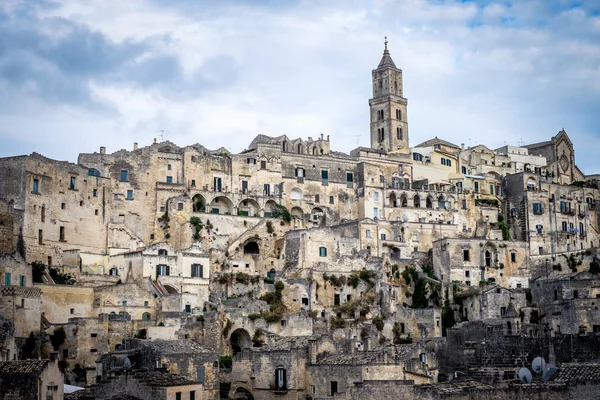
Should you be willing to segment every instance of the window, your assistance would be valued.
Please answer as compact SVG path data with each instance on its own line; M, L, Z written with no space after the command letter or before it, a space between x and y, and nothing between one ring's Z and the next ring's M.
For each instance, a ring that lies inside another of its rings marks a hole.
M255 165L256 163L256 159L252 158L248 158L247 161L247 163L251 165Z
M168 276L170 271L170 267L167 265L157 265L156 270L157 268L157 276Z
M352 183L353 181L353 173L351 172L347 172L346 175L346 180L348 183Z
M148 301L144 301L144 307L148 307L149 306L149 302Z
M185 311L186 313L190 313L191 311L191 306L190 304L186 304L185 307Z
M196 400L195 393L195 391L190 391L190 397L189 395L190 400Z
M197 277L202 278L203 276L203 269L201 264L192 264L191 269L191 277Z
M173 177L171 176L167 176L166 179L166 183L173 183Z
M479 193L479 184L478 182L474 182L474 189L475 193Z
M121 170L120 175L120 181L123 182L127 182L128 180L128 171L126 170Z
M315 203L319 203L320 201L320 195L316 194L315 197Z
M59 240L61 241L65 241L65 229L62 225L59 229Z
M462 166L461 169L462 174L467 174L467 171L465 166Z
M127 301L123 300L125 301L122 301L122 306L125 307L127 306Z
M374 191L373 196L374 201L377 201L378 203L379 199L379 192L375 192Z
M285 320L281 320L280 323L281 326L284 327L287 325L287 321Z
M43 230L40 229L38 232L38 244L43 244Z
M463 261L470 261L470 250L466 249L464 250L463 251Z
M275 388L278 390L284 390L287 388L286 383L286 369L280 366L276 369L275 374Z
M467 209L467 202L464 198L462 201L462 208L463 210Z
M194 187L196 186L196 182L193 178L191 181L191 186Z
M39 181L38 179L34 179L33 182L33 193L39 193Z
M19 281L19 285L23 287L25 286L26 280L25 276L21 275L20 274Z
M178 211L182 211L183 209L183 203L178 203Z
M330 396L334 396L334 394L338 392L338 382L336 381L331 381L330 384Z
M244 180L242 182L242 192L243 194L247 194L248 190L248 181Z
M382 240L386 240L387 238L387 237L386 233L381 233L380 235L380 239Z
M442 165L446 165L446 159L445 158L441 158L441 163Z
M326 257L327 255L327 248L325 247L320 247L319 250L319 256L322 257Z
M334 305L340 305L340 294L334 294Z
M71 190L75 190L76 188L76 177L72 176L70 178L70 182L69 189Z
M176 400L182 400L182 392L176 392Z
M92 194L93 197L97 197L97 189L93 189Z
M533 213L536 214L542 214L543 212L543 204L539 203L533 203Z
M401 127L397 127L397 139L399 140L403 140L403 132Z
M61 209L64 209L62 210L66 209L66 203L61 203Z
M562 213L566 213L568 210L567 202L565 201L561 201L560 204L560 210Z
M308 305L309 303L308 299L307 297L303 297L302 300L302 305Z
M492 256L490 252L487 249L485 252L485 265L488 267L492 266L491 265L492 260Z
M501 307L500 310L500 315L503 316L506 314L506 307Z
M579 297L578 294L578 290L573 290L573 298L576 299Z
M400 109L396 109L396 119L401 120L402 118L402 111Z
M490 194L493 195L494 193L494 185L490 184Z
M172 165L170 164L168 164L167 168L168 166L168 170L172 170Z
M260 163L260 169L263 170L267 169L267 165L266 161L262 160Z
M470 277L470 271L465 271L465 277L468 277L466 278Z
M270 184L264 184L264 194L265 196L269 196L271 195Z
M413 153L413 160L418 161L422 161L422 157L424 157L419 153Z
M4 285L6 286L10 286L11 284L11 273L5 272L4 277Z
M373 209L373 216L374 218L378 218L378 209L379 208L375 207Z
M329 196L329 204L334 204L334 196Z
M366 232L366 236L367 238L371 238L371 230L367 229Z
M97 216L99 212L98 213L98 209L95 209L94 214L95 212L96 217Z
M328 181L328 170L321 170L321 177L324 182Z
M127 200L133 200L133 190L127 190Z
M75 309L73 308L70 309L70 314L74 314L75 313Z
M515 252L511 252L510 255L511 261L512 263L516 262L516 254Z
M567 232L568 230L568 223L566 221L562 221L562 231Z

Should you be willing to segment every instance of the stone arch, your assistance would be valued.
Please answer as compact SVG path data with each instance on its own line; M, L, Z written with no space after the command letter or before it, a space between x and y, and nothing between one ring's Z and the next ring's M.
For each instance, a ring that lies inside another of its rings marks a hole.
M413 199L414 205L415 208L419 208L420 206L420 198L418 194L415 194Z
M177 294L179 293L177 289L173 286L169 284L163 284L163 285L166 290L168 294Z
M304 195L301 189L297 188L293 188L290 193L290 196L291 200L304 200Z
M397 247L393 247L391 248L390 257L393 259L397 260L401 258L401 249Z
M260 254L260 248L257 242L253 240L246 243L245 242L244 248L243 250L244 254L256 255Z
M431 209L433 209L433 199L431 195L428 195L426 199L426 208Z
M192 199L193 208L193 212L205 212L206 210L206 199L202 195L198 193L193 196Z
M264 214L265 217L271 217L272 213L275 211L278 206L278 204L273 200L268 200L265 205Z
M228 395L228 399L241 400L254 400L255 398L252 392L251 388L243 384L236 383L232 385L232 386Z
M318 153L318 151L317 146L313 146L312 149L312 155L317 155Z
M378 231L380 241L381 240L391 240L391 236L390 232L386 229L379 229L379 233Z
M393 191L389 196L389 206L392 207L397 207L397 198L395 193Z
M441 209L446 209L446 200L444 195L442 194L440 194L438 198L438 208Z
M402 193L400 197L400 203L399 201L400 207L404 207L404 208L408 206L408 204L407 197L405 193Z
M304 218L304 214L303 210L299 207L293 207L291 210L291 214L293 218L301 220L305 219Z
M151 314L148 312L144 312L142 315L142 320L147 321L151 320Z
M241 201L238 206L238 215L254 217L255 216L259 216L260 209L260 205L255 200L247 198Z
M217 196L212 200L210 205L211 213L218 214L233 214L233 203L228 197L224 196Z
M229 340L231 347L233 355L237 354L243 350L248 349L252 347L252 343L250 334L246 330L242 328L238 328L232 332Z

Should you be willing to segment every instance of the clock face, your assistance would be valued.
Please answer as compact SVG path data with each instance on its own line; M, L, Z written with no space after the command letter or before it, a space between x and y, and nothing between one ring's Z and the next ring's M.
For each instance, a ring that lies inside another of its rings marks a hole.
M567 170L569 166L569 162L568 159L564 153L559 159L559 164L562 170L565 171Z

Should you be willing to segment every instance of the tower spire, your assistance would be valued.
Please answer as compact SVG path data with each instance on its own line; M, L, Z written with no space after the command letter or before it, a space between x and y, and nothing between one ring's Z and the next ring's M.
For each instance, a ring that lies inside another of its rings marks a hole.
M385 47L384 52L388 52L389 54L387 46L388 43L387 36L384 36L384 43Z

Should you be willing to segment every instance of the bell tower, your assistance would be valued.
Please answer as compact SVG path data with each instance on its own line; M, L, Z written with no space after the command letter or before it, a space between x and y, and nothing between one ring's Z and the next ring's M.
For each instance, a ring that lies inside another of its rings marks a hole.
M372 71L372 78L373 98L369 100L370 112L370 124L371 148L385 150L390 153L409 153L408 138L407 107L407 99L403 97L403 91L402 70L397 68L391 57L387 47L388 41L385 37L385 48L380 62L377 68Z

